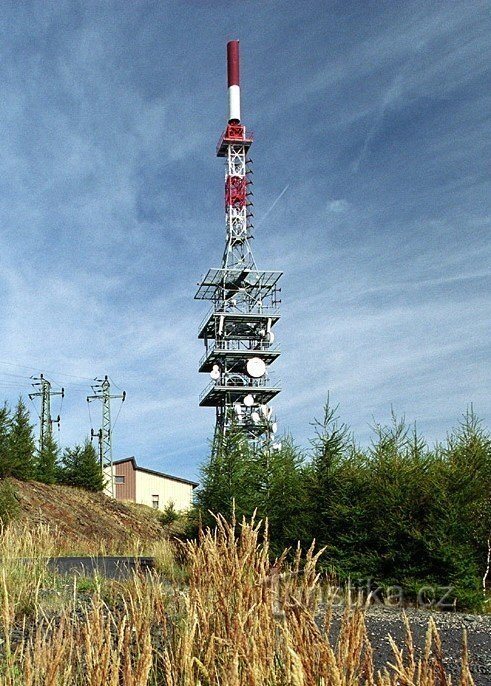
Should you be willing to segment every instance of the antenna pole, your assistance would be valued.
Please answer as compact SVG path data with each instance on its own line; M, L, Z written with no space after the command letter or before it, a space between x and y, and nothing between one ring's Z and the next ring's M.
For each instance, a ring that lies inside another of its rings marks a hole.
M282 272L258 270L251 250L252 228L252 161L248 156L254 137L241 121L239 41L235 40L227 44L228 122L217 146L217 156L223 158L225 163L225 216L226 238L221 267L210 269L199 285L195 298L212 301L213 310L201 324L198 335L205 342L205 353L199 365L199 372L209 372L212 381L200 396L200 405L216 407L214 446L215 450L231 426L240 426L252 444L262 443L276 432L276 425L268 402L280 392L279 384L271 381L269 367L280 354L279 348L273 345L274 338L273 327L279 319L278 281Z
M123 403L126 398L126 392L124 391L120 394L111 394L109 377L106 374L103 379L95 378L95 384L91 386L94 394L87 396L87 402L94 400L100 400L102 403L102 426L97 432L91 431L91 437L98 437L99 457L102 472L108 480L105 489L106 494L114 498L115 494L114 472L112 452L111 400L112 399L121 399Z
M33 377L33 387L40 389L28 395L31 400L36 397L41 397L40 427L39 442L39 453L42 453L52 435L52 426L55 422L59 426L61 419L59 414L56 419L52 419L51 414L51 397L56 396L64 397L64 388L59 391L51 391L51 382L46 379L42 373L39 377Z

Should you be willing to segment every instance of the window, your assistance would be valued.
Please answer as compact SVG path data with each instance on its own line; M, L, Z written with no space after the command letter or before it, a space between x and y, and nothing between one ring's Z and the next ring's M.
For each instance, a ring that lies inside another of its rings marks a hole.
M118 484L124 484L125 482L125 476L121 475L116 475L115 478L115 483Z
M159 496L158 494L156 495L152 495L152 506L154 509L158 509L159 507Z

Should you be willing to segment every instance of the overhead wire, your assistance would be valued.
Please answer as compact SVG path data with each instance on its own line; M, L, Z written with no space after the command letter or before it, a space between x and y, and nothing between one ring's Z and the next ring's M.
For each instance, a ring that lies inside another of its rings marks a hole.
M31 388L33 384L33 379L38 378L33 375L27 376L23 374L14 372L9 372L0 370L0 389L5 389L5 391L22 390L26 390ZM43 373L50 374L50 382L62 389L67 385L73 388L87 388L87 384L82 382L90 382L91 388L95 378L84 377L72 374L57 371L43 370ZM36 367L0 360L0 365L5 365L10 367L32 371L39 373L40 367ZM81 381L68 381L63 385L51 377L51 374L58 376L67 377L80 380ZM41 415L32 397L27 393L34 410L35 415L41 422ZM123 403L122 401L111 428L111 432L113 432L119 419L122 409ZM89 422L92 434L93 428L93 423L90 406L90 402L87 403L88 408ZM57 442L61 448L61 427L58 423L58 429ZM123 392L121 388L112 378L108 377L112 385ZM59 416L61 416L62 412L64 398L62 394L60 405Z
M116 418L112 425L111 430L112 433L114 433L114 429L115 427L121 412L123 406L123 402L121 402L121 404L117 413Z
M64 372L49 370L46 369L44 373L53 374L56 376L64 376L68 377L82 380L87 381L93 381L93 378L85 377L80 375L76 375ZM7 365L7 366L16 367L33 371L39 371L42 365L36 367L19 364L6 361L0 359L0 364Z

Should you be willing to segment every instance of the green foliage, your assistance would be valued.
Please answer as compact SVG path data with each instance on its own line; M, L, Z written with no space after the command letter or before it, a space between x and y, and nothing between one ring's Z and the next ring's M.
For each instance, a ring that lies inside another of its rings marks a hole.
M58 474L59 481L64 484L83 488L90 491L97 492L102 491L104 487L104 479L97 454L95 448L87 438L82 446L77 445L73 448L64 450Z
M0 478L11 476L12 468L12 464L9 439L10 435L10 428L11 426L10 413L6 402L0 410Z
M38 454L35 471L35 480L48 484L53 484L57 482L58 472L58 466L59 448L50 431L45 438L43 449Z
M294 444L291 437L284 437L280 444L275 449L268 445L257 455L254 473L255 481L250 487L256 489L256 508L260 517L268 518L273 552L280 553L285 547L296 546L298 540L306 540L310 533L305 516L305 512L308 505L308 493L302 469L303 465L303 457Z
M35 477L35 443L33 429L33 425L31 425L29 413L21 397L20 396L13 415L9 422L8 455L8 475L15 477L21 480L28 480Z
M375 424L372 444L366 449L357 448L347 426L338 420L336 409L327 400L322 420L315 420L310 459L307 463L290 438L283 439L281 451L266 449L253 453L245 437L236 427L202 469L202 484L197 497L198 512L205 524L215 523L208 510L231 517L234 500L236 516L250 516L256 509L258 516L269 518L273 552L277 554L283 547L295 545L298 540L306 549L314 537L319 546L327 547L322 563L341 580L360 580L364 588L400 586L406 600L417 600L421 587L437 589L449 586L446 603L474 610L483 603L482 578L486 568L487 542L491 535L491 437L471 410L443 444L431 450L416 429L394 415L388 425Z
M245 436L240 429L233 427L224 438L215 444L208 462L201 469L201 486L196 496L196 505L204 525L214 525L214 520L209 511L222 514L229 520L234 512L240 519L254 510L257 502L257 490L251 449Z
M174 504L171 500L166 506L160 515L159 519L162 525L166 526L175 523L179 518L179 513L175 509Z
M0 479L0 525L3 527L7 526L9 522L17 517L20 511L20 506L17 492L15 488L8 479Z

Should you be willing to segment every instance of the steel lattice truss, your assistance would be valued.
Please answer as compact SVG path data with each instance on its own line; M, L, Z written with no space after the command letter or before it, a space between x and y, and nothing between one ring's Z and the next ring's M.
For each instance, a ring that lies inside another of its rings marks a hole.
M276 429L276 423L269 403L280 391L279 383L271 376L270 367L281 353L274 341L273 327L279 319L278 281L282 272L258 270L250 245L252 225L252 195L250 188L251 161L247 156L254 137L240 122L230 117L228 125L217 146L217 156L225 159L225 194L226 242L221 267L210 269L200 282L195 298L212 302L212 308L200 325L198 337L204 341L205 351L199 365L199 372L209 372L211 380L200 396L200 405L216 407L215 440L223 436L233 426L242 426L251 441L270 441Z

